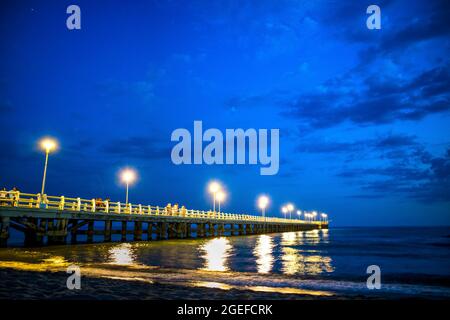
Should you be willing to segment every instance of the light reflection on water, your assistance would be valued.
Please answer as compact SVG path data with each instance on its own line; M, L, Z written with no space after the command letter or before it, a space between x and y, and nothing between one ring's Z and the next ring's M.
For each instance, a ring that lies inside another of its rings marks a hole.
M108 252L109 254L110 263L112 264L119 265L131 265L135 263L135 256L134 258L131 248L132 250L132 245L129 243L123 243L116 246L110 248Z
M321 232L322 242L327 243L329 242L329 229L322 229Z
M0 266L27 271L64 271L69 264L79 265L86 276L150 283L174 283L180 285L214 288L225 290L235 289L256 291L327 296L332 293L322 290L310 290L288 280L280 280L280 275L267 278L266 274L283 274L288 275L317 274L333 271L330 258L302 248L319 242L324 238L321 232L290 232L280 234L258 235L247 237L223 237L207 239L153 242L109 243L75 246L61 246L34 248L31 253L35 258L22 262L25 256L30 256L30 251L24 250L22 256L16 256L19 261L1 261L3 252L0 250ZM255 272L262 275L256 277ZM274 280L274 287L270 281Z
M281 259L282 263L282 267L281 271L285 274L290 275L298 274L309 275L318 275L324 273L329 273L334 271L331 257L324 254L311 254L312 252L316 252L316 250L303 250L301 245L314 245L328 241L328 230L311 230L312 231L300 232L295 232L283 233L281 242L282 248L282 254Z
M26 271L37 271L41 272L50 271L59 271L63 270L69 266L68 261L64 257L60 256L50 256L52 257L38 259L36 262L23 261L7 260L4 261L0 260L0 268L9 268L17 270Z
M295 232L285 232L287 233L282 233L281 240L281 245L286 246L295 245L296 243L296 239L297 233Z
M58 246L28 249L23 248L7 249L0 250L0 267L8 267L26 269L37 271L55 267L63 267L68 264L74 263L78 265L95 264L103 264L132 267L149 266L178 269L223 272L254 272L262 274L309 275L317 275L334 272L333 261L322 245L328 243L328 230L313 230L315 231L294 232L238 237L224 237L207 239L162 241L123 243L101 243L89 245L63 246Z
M302 232L290 232L281 234L281 239L277 240L273 235L258 235L253 246L252 255L243 262L245 264L255 264L257 273L265 274L274 272L274 265L277 260L281 262L281 267L278 272L288 275L316 275L333 272L332 259L328 256L315 249L303 249L307 246L313 246L321 242L327 241L329 233L317 230ZM237 258L233 256L236 250L230 238L223 237L211 239L199 246L200 256L203 260L200 270L217 271L242 271L238 269L234 270L230 269L231 260ZM245 265L242 269L247 270Z
M370 265L375 258L388 267L392 274L401 274L407 270L416 274L417 285L399 283L384 287L386 291L406 293L431 291L430 295L449 297L448 287L437 287L433 292L429 286L423 287L421 283L429 278L423 269L438 277L448 279L449 229L394 229L373 228L359 229L346 229L294 232L247 236L159 241L147 241L128 243L102 243L32 248L0 248L0 268L9 268L24 271L52 272L59 271L65 273L67 266L74 264L82 268L83 275L116 279L216 288L224 290L239 289L269 292L317 295L327 295L347 291L365 293L365 283L355 280L354 275L361 271L361 265Z
M229 271L228 262L228 258L231 253L233 248L230 243L229 239L225 237L220 238L215 238L208 241L200 247L200 251L203 253L201 257L204 259L204 264L202 268L203 270L214 271Z
M260 235L257 240L255 248L253 251L253 253L256 258L257 269L258 273L268 273L272 270L274 259L273 254L272 256L274 246L273 241L271 237L267 235Z

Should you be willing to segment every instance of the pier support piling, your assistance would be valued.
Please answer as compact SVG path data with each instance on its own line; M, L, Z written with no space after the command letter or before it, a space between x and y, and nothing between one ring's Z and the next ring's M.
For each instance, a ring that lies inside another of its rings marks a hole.
M186 238L191 238L192 224L188 223L186 225Z
M77 219L73 219L72 221L71 234L71 242L72 244L76 244L77 242L77 237L78 225L78 221Z
M152 240L153 230L153 223L149 222L147 228L147 240L150 241Z
M24 219L23 223L25 226L25 230L24 234L25 238L25 246L31 247L38 246L43 244L42 239L42 237L40 237L41 242L38 239L38 227L37 225L38 219L34 218L28 218Z
M111 237L112 221L108 220L105 221L104 232L104 241L107 242L111 242Z
M238 227L238 235L242 235L240 236L244 235L244 226L243 224L239 224Z
M159 240L166 239L167 231L167 224L164 222L157 224L157 239Z
M94 220L89 220L88 223L87 240L88 243L92 243L93 242L94 230Z
M9 236L9 230L10 218L8 217L1 217L0 222L0 247L6 247L7 245L8 240Z
M225 232L225 228L223 223L219 223L221 224L218 224L217 228L217 232L218 236L224 236Z
M126 242L127 236L127 221L122 221L121 224L121 240L122 242Z
M137 241L141 241L142 239L142 222L140 221L136 221L134 224L134 240Z

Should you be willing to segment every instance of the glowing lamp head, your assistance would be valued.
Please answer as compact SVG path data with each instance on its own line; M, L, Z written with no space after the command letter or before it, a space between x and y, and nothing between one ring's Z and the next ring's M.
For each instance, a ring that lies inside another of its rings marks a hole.
M266 196L260 196L258 200L258 207L261 209L265 209L267 206L269 202L269 198Z
M297 210L298 217L299 216L300 216L302 212L300 211L302 210Z
M208 188L209 192L214 194L218 192L221 188L220 189L220 184L218 182L214 181L210 183Z
M312 216L315 217L317 216L317 212L315 211L313 211Z
M225 200L226 196L226 194L222 191L218 191L216 195L216 199L220 202L223 202Z
M48 153L55 150L57 147L57 143L55 139L49 138L44 138L39 142L40 146L44 151Z
M293 211L294 209L293 203L292 205L291 203L287 205L287 210L289 211Z
M283 208L282 206L282 211L285 215L288 211L288 208L285 206Z
M133 183L136 179L137 176L136 171L135 171L132 169L124 169L121 173L121 179L124 183L129 184Z
M327 214L323 213L321 214L322 218L326 218L327 216Z

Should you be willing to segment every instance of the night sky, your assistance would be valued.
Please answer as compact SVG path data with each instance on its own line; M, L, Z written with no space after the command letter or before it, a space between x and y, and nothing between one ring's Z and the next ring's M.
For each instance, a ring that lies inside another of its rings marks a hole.
M139 170L139 180L130 190L130 202L157 205L175 203L196 209L209 209L212 204L206 190L207 182L216 177L226 186L229 196L222 209L234 213L257 213L256 197L264 192L271 196L270 215L280 215L280 207L290 200L300 209L326 211L335 226L362 225L450 225L450 3L446 1L295 1L273 0L243 1L156 1L2 1L0 5L0 145L0 187L18 187L22 192L40 192L44 155L36 145L40 137L50 135L59 139L60 149L50 156L46 190L48 194L87 198L98 197L124 201L125 192L117 176L119 169L129 165ZM178 128L193 130L193 120L202 120L204 128L280 129L280 170L276 176L260 176L260 165L173 165L170 158L172 131ZM381 7L382 30L368 30L366 9L372 3ZM72 3L81 7L81 30L67 30L66 9Z

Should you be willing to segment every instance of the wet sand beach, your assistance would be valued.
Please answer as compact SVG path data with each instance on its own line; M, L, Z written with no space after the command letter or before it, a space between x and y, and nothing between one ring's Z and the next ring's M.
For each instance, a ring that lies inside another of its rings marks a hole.
M263 299L310 300L314 298L310 295L286 294L271 292L257 292L250 290L243 290L231 289L227 290L156 283L146 283L136 280L119 280L106 278L84 277L82 281L82 286L80 290L68 290L66 286L67 274L63 272L42 272L20 271L8 269L1 269L0 274L1 283L0 290L0 299L27 300L41 299L46 300L134 300L175 299L186 299L190 300L211 299L250 300ZM320 299L330 299L325 296Z

